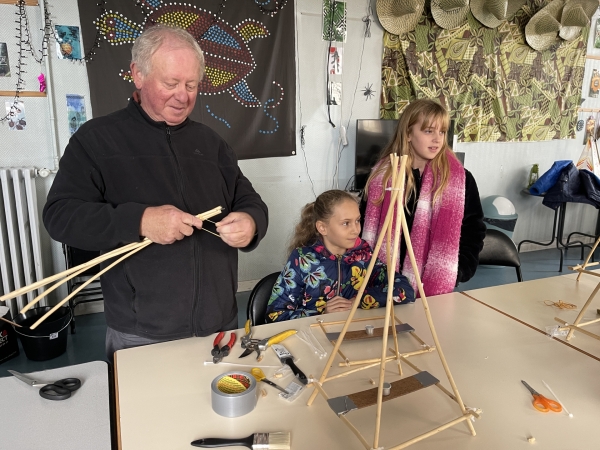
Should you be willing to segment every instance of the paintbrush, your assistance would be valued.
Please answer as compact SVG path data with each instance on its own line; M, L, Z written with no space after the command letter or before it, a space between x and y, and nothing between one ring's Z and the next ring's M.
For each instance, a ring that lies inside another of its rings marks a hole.
M289 432L275 432L271 433L255 433L245 438L236 439L220 438L209 438L196 440L191 443L192 446L207 448L212 448L234 446L244 446L251 449L280 450L290 450L291 437Z

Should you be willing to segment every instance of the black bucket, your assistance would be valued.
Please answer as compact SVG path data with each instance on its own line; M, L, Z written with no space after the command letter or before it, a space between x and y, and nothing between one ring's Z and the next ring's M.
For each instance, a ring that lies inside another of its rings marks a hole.
M19 351L16 332L15 333L11 324L0 320L0 364L19 355ZM8 320L12 320L9 310L3 318Z
M34 331L29 328L32 325L51 309L51 307L39 307L28 310L24 314L20 314L13 320L22 327L14 327L20 339L25 353L28 359L36 361L45 361L59 356L66 351L67 342L68 326L72 319L71 309L67 307L61 307L43 322Z

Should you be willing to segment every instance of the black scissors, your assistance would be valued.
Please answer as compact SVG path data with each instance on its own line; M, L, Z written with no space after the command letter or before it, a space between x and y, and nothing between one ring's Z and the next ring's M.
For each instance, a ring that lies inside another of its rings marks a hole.
M49 400L63 400L68 399L73 391L75 391L81 387L81 381L77 378L65 378L49 384L42 383L34 379L28 377L16 371L8 370L9 373L30 386L44 385L39 391L40 396Z

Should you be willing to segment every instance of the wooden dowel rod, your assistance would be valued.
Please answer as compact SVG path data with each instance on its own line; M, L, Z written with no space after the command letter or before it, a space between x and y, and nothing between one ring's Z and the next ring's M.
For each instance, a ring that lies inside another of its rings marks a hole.
M338 348L338 353L342 358L345 362L348 362L349 360L341 350L341 348ZM327 333L321 322L319 322L319 324L324 334L327 335ZM335 346L335 341L329 340L330 343Z
M559 318L555 317L555 320L562 324L570 329L569 334L570 335L576 330L586 335L596 339L600 341L600 335L595 334L588 331L578 326L571 324L569 324L565 321Z
M596 108L578 108L577 112L592 112L592 113L596 112L600 112L600 109Z
M466 414L441 426L434 429L428 432L414 438L399 445L395 447L390 448L389 450L400 450L405 448L411 445L435 434L446 429L451 427L463 421L468 421L469 423L472 416L470 413L466 413Z
M19 97L47 97L47 94L45 92L31 91L20 91L18 94ZM13 91L0 90L0 97L17 97L17 92Z
M362 283L358 293L352 306L348 317L337 340L333 350L330 355L319 380L322 383L327 376L328 372L332 366L333 360L337 352L350 325L364 293L367 283ZM365 274L365 279L369 279L372 273L377 258L372 258ZM373 255L377 255L381 247L384 236L381 232L373 252ZM391 219L393 210L389 209L386 216L382 230L386 228ZM310 406L314 400L318 392L314 390L308 400L306 405ZM394 203L398 192L394 190L391 195L391 203Z
M403 216L402 224L407 250L413 270L428 324L443 367L457 401L463 414L467 413L463 402L451 373L445 357L433 323L433 321L421 280L418 268L416 263L410 235L405 217ZM467 426L474 437L476 434L475 430L471 421L467 421Z
M598 284L582 308L577 316L576 320L573 323L573 325L578 326L580 322L588 307L591 302L600 289L600 283L598 283ZM566 338L566 340L570 340L573 334L574 330L575 329L571 329L568 334Z
M415 331L411 331L410 333L413 338L419 342L419 344L425 346L430 346L418 336ZM398 324L403 324L396 316L395 319Z
M311 384L314 388L315 386L315 390L319 391L324 398L326 400L330 399L324 390L321 384L314 380Z
M125 259L141 250L152 243L152 241L146 241L135 249L121 257L117 260L99 272L82 284L69 295L55 306L31 326L30 329L35 329L53 313L57 310L71 298L84 288L89 284L116 265Z
M575 268L572 270L578 271L580 274L583 273L597 277L600 277L600 273L598 273L581 268Z
M372 448L371 447L366 440L358 430L347 418L344 414L338 416L349 428L353 433L360 441L362 443L366 450L370 450Z
M405 154L400 160L400 172L396 179L396 183L392 185L394 190L398 192L395 203L390 203L390 209L395 210L395 224L391 220L386 231L388 235L393 227L394 228L391 264L394 269L398 261L400 230L401 223L404 217L403 196L407 157ZM386 356L390 322L393 316L392 310L393 306L393 301L394 275L388 281L388 288L381 353L381 361L385 361ZM380 368L376 415L375 431L373 448L379 448L379 443L383 398L383 387L385 380L385 364L381 364ZM398 155L392 154L392 173L397 173L398 159Z
M587 54L586 57L586 59L600 60L600 56L592 55Z
M336 375L331 376L327 378L326 378L324 382L327 382L334 379L341 378L345 377L353 373L359 372L359 371L373 367L381 364L381 362L378 358L377 361L373 363L349 370Z
M581 322L577 325L580 327L589 325L595 323L600 322L600 318L585 322Z
M85 263L46 278L14 291L0 297L0 301L4 301L24 294L57 280L74 272L76 272L82 269L91 267L105 260L134 249L140 243L136 242L112 251Z
M94 266L114 257L132 250L147 242L152 242L146 238L143 241L131 243L106 253L92 260L39 281L4 295L0 297L0 301L4 301L24 294L71 274ZM222 207L217 207L195 216L203 220L222 213ZM25 312L32 307L34 303L30 301L21 311L21 313ZM60 283L67 281L66 279Z
M22 325L21 325L9 320L2 317L0 317L0 320L10 324L17 327L22 327Z
M310 325L311 327L322 326L334 325L346 323L346 320L339 320L341 321L319 322ZM372 317L368 317L360 318L353 319L353 322L369 321L373 321L383 319L386 317L384 316L376 316ZM399 322L400 324L403 322Z

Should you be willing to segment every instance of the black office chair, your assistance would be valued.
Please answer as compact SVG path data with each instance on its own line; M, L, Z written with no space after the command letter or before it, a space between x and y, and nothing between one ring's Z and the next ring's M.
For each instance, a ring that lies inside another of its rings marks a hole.
M485 265L502 266L515 267L517 275L518 283L523 281L520 265L521 266L520 260L516 245L511 238L502 232L497 230L487 228L483 248L479 255L479 265Z
M69 306L73 315L71 323L71 334L75 334L75 309L78 304L103 300L102 292L99 279L94 281L80 291L69 300ZM85 263L99 256L101 252L83 250L63 244L63 253L65 256L66 268L69 269ZM91 276L95 275L101 270L99 264L88 269L84 272L66 282L67 290L69 295L82 284Z
M255 286L250 295L247 310L247 318L251 320L251 325L261 325L266 323L266 311L273 287L277 279L281 272L276 272L262 278Z

